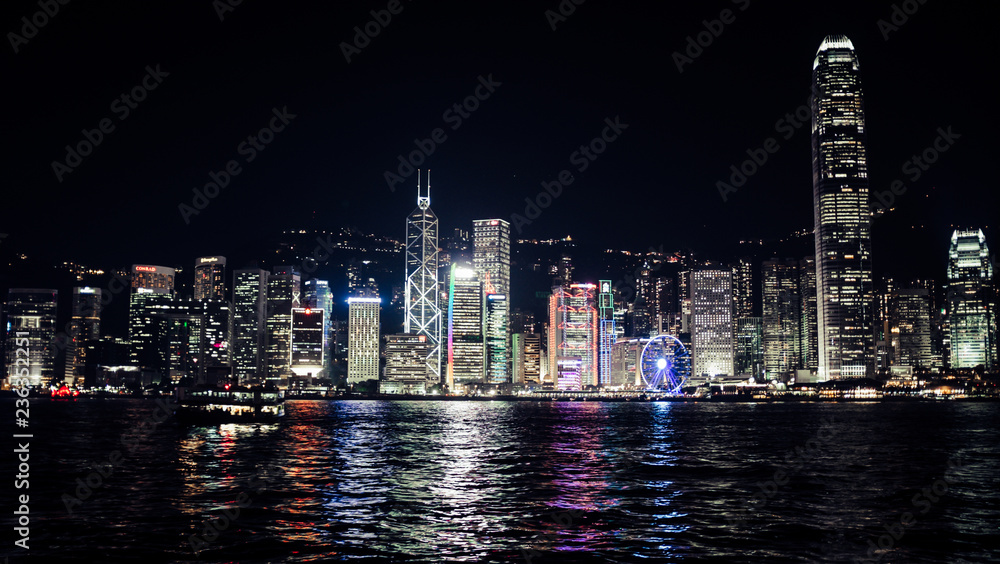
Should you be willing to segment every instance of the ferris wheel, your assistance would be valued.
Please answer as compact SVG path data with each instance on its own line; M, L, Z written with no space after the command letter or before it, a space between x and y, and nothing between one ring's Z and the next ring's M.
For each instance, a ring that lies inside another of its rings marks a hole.
M676 337L669 335L660 335L651 339L643 348L640 358L640 375L647 390L658 390L670 393L678 393L689 377L691 372L691 359L689 351Z

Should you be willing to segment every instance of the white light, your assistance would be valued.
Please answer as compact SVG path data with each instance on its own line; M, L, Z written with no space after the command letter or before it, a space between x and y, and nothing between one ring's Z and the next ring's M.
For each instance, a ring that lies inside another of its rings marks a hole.
M657 360L657 369L662 370L666 367L667 363L665 359L661 358Z

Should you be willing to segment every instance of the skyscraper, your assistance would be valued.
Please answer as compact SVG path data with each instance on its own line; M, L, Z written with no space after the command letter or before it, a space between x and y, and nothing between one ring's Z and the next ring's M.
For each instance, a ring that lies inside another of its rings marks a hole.
M508 338L508 318L509 306L506 294L487 294L485 298L484 331L485 337L486 365L486 381L491 384L504 384L512 382L510 366L511 362L510 348Z
M929 371L933 364L931 349L931 302L929 292L926 288L906 288L897 291L891 305L892 328L890 332L891 346L893 353L893 364L897 366L908 366L917 371Z
M318 309L324 312L323 344L324 358L324 372L321 377L330 377L330 369L332 357L331 350L333 339L333 300L328 281L314 279L304 282L304 305L309 308Z
M993 271L985 236L982 230L955 230L951 238L947 271L948 283L947 295L951 350L950 359L952 368L973 368L983 364L988 371L992 369L996 361L996 311L992 297Z
M399 393L422 394L426 393L431 384L427 380L428 367L426 361L430 345L425 335L401 334L387 335L385 351L386 362L384 376L380 381L379 386L380 393Z
M599 320L600 324L599 328L598 367L598 378L600 386L608 386L611 382L611 361L612 347L616 339L616 334L614 316L614 298L611 280L599 280L599 287L600 292L598 296Z
M234 271L233 295L234 315L233 319L232 354L233 376L237 383L243 385L263 382L263 356L265 344L265 329L267 306L267 295L269 272L261 269L243 269Z
M823 40L815 57L812 76L812 132L814 228L817 274L818 376L819 381L869 375L874 372L874 336L869 193L863 100L858 61L852 42L843 35L830 35Z
M267 380L275 383L291 374L291 348L292 310L301 306L301 276L296 268L288 266L280 266L275 268L268 281L265 359Z
M140 358L149 359L153 357L154 351L146 350L146 346L152 346L147 338L149 334L148 327L143 326L149 319L145 314L145 303L148 297L155 295L174 296L175 269L163 266L147 265L133 265L131 271L129 303L129 325L128 329L130 346L130 363L137 366L140 364Z
M567 286L555 286L550 297L549 348L549 359L550 373L555 375L554 381L559 390L580 390L586 386L594 386L598 384L598 342L599 324L596 297L597 286L593 284L571 284Z
M193 295L195 300L203 300L207 299L220 300L226 300L226 287L225 280L226 258L221 256L210 256L208 257L200 257L195 260L194 275L194 290Z
M763 322L761 317L744 317L736 319L735 344L735 374L740 375L747 375L759 380L763 378L764 374Z
M806 256L800 262L799 290L801 297L801 319L799 325L799 340L800 368L816 372L818 365L817 297L816 272L815 256Z
M427 192L424 196L420 187L420 175L418 170L417 188L418 187L417 207L408 217L406 223L406 273L404 333L424 335L429 343L427 362L431 377L441 381L441 327L442 317L439 305L438 266L438 219L430 207L430 183L428 170Z
M53 347L55 332L58 293L56 289L12 288L8 291L6 306L7 331L6 340L6 361L8 382L13 385L25 378L32 387L47 386L54 375L55 351Z
M356 384L369 380L378 380L379 366L380 298L366 297L352 297L347 299L349 306L348 329L348 371L347 383Z
M699 377L734 376L734 338L732 284L732 270L697 270L691 272L691 306L692 376Z
M485 376L485 351L483 315L484 311L484 303L482 287L473 269L453 263L450 277L449 298L446 383L452 392L468 383L482 382Z
M762 263L762 295L764 366L767 377L772 379L800 368L800 331L802 300L803 296L800 290L800 277L799 260L780 260L775 258Z
M293 374L300 377L317 378L321 376L325 361L324 337L325 317L325 310L308 308L293 308L291 320L291 358L290 367Z
M501 219L482 219L473 221L473 267L483 287L483 294L489 306L489 294L500 294L506 298L493 305L495 310L498 305L504 312L497 311L494 321L502 318L506 324L510 318L510 269L511 265L510 234L510 223ZM510 329L506 325L503 329L503 350L510 351ZM508 366L505 370L509 380L511 358L508 352L505 357ZM491 373L487 379L492 382L494 377ZM499 338L498 332L493 338Z
M101 289L88 287L74 287L73 292L73 299L69 333L70 340L65 352L65 369L64 380L70 385L82 383L87 362L86 354L87 350L86 344L88 341L100 339L100 318L102 302L101 295Z

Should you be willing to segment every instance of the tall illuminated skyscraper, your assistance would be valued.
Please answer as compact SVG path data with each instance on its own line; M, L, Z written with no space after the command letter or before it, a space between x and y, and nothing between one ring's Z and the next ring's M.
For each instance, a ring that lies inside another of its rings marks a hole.
M233 296L233 337L232 356L233 376L237 383L243 385L263 382L263 358L265 343L265 329L267 306L268 271L259 269L243 269L234 271Z
M485 298L484 331L485 335L486 367L486 381L491 384L504 384L512 382L511 369L511 358L508 333L508 318L509 306L506 294L487 294Z
M762 263L762 299L764 368L768 377L772 379L800 368L800 330L802 301L803 295L800 291L800 279L799 260L782 260L775 258Z
M348 299L349 306L348 329L348 368L347 383L356 384L369 380L378 380L379 374L379 365L380 298L372 297L352 297Z
M6 335L6 361L8 382L12 385L25 378L30 386L35 387L48 385L54 374L54 355L53 341L55 334L58 294L57 289L11 288L8 292L6 307L7 330Z
M489 295L494 294L506 296L503 300L491 305L496 312L493 318L494 322L502 318L505 324L510 320L510 223L501 219L482 219L473 221L473 266L479 280L482 284L484 297L489 305ZM511 367L510 346L511 332L508 325L502 328L504 342L502 348L506 352L506 361L508 365L504 370L510 380ZM500 349L498 327L493 327L494 346L487 349L487 355ZM491 383L494 379L494 375L490 374L488 379ZM494 371L500 369L494 362Z
M101 288L83 287L75 287L73 291L72 314L69 333L70 340L65 353L65 370L64 379L66 383L70 385L82 383L86 362L87 342L100 339L100 318L102 302Z
M220 300L226 300L226 287L225 280L226 258L221 256L210 256L208 257L200 257L195 260L194 275L194 290L193 295L195 300L203 300L207 299Z
M483 320L484 306L482 287L473 269L453 263L450 276L447 351L447 362L446 383L452 392L468 383L483 382L485 375L485 357L484 324Z
M322 310L324 314L323 347L324 355L324 370L323 377L330 377L331 356L331 350L333 339L333 299L328 281L313 279L304 282L304 303L305 307Z
M486 293L510 294L510 272L511 260L510 237L510 224L502 219L483 219L473 221L473 266L480 280L484 285Z
M275 268L268 281L265 360L266 379L274 383L291 374L291 352L292 310L301 306L301 275L295 267L287 266L280 266Z
M612 347L616 339L616 332L614 316L614 300L612 284L611 280L600 280L598 300L599 316L598 377L600 386L609 386L611 382L611 365Z
M418 170L417 189L418 187L417 207L408 217L406 223L406 272L404 332L409 334L424 335L429 343L427 361L429 377L437 379L438 384L441 380L441 329L442 317L439 305L438 266L439 251L438 242L438 219L430 207L430 180L428 175L426 196L420 189L420 174Z
M555 286L550 297L549 348L549 359L550 373L555 376L554 381L559 390L580 390L586 386L598 385L598 343L599 325L596 295L597 286L593 284L571 284L567 286Z
M814 228L817 274L818 376L819 381L869 375L874 373L874 324L871 252L869 192L863 99L858 59L851 41L842 34L825 37L818 50L813 64L812 132Z
M734 304L732 296L732 270L697 270L691 272L692 375L698 377L733 376L735 351L733 318Z
M973 368L983 364L988 371L996 364L996 310L992 296L993 270L985 237L983 230L955 230L952 235L949 251L947 296L951 351L950 358L951 368Z
M133 265L131 270L129 304L129 324L128 328L130 347L130 363L137 366L141 363L139 358L148 359L153 357L153 351L145 350L151 345L149 327L145 325L150 321L145 311L145 301L151 296L155 295L174 296L175 269L163 266L147 265Z

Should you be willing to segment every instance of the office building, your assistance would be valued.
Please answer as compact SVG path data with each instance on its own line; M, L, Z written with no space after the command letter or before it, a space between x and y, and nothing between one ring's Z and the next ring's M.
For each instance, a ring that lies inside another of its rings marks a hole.
M151 334L148 327L144 326L148 319L144 314L146 301L153 296L165 296L170 297L174 295L175 269L168 267L152 265L133 265L130 271L129 318L128 334L130 345L130 361L132 365L139 366L141 357L146 363L158 351L146 350L150 342L149 338Z
M100 320L102 304L102 289L89 287L74 287L71 316L69 324L69 339L65 354L65 364L64 381L70 386L82 384L85 376L85 370L87 363L87 342L100 339Z
M380 299L371 297L352 297L347 299L349 307L348 328L348 383L353 385L369 380L379 380L379 361L380 357L379 344L380 322Z
M813 64L812 133L814 228L817 275L818 379L822 381L873 375L875 358L869 193L865 121L858 59L851 41L841 34L825 37L818 50Z
M326 314L323 309L307 307L308 308L293 308L291 316L291 371L295 376L309 380L322 377L326 359L325 340Z
M266 380L275 384L291 375L291 352L292 310L301 307L301 276L296 268L288 266L280 266L275 268L268 278L267 319L265 325L266 335L265 358Z
M952 235L949 250L947 277L948 324L950 333L950 365L952 369L974 368L981 365L988 371L995 367L997 351L996 334L996 303L993 294L993 268L983 230L955 230Z
M691 306L692 376L712 378L717 377L730 377L734 375L734 354L735 350L734 335L732 285L732 270L698 270L690 272Z
M418 187L417 207L408 217L406 223L406 271L404 332L410 334L423 335L429 344L427 363L428 369L440 383L441 377L441 330L442 318L439 302L438 267L439 263L438 230L438 219L430 207L430 174L428 170L426 196L420 189L420 172L418 171L417 189Z
M447 362L446 384L452 392L466 384L484 382L485 376L484 302L482 288L474 269L453 264L450 277L448 317Z
M425 335L405 334L387 335L385 352L386 362L383 378L379 382L380 393L424 394L428 392L432 385L436 384L435 379L429 375L429 368L426 361L431 345Z
M8 384L15 387L22 387L25 382L32 387L48 386L54 377L55 351L54 343L58 296L56 289L10 288L8 293L5 311L6 321L6 360Z
M571 284L567 286L555 286L549 299L550 318L549 323L549 365L554 377L554 384L561 390L580 390L585 387L598 385L598 343L599 325L596 294L597 288L596 284Z
M195 260L194 275L194 300L201 300L209 299L222 301L227 299L225 279L226 275L226 258L221 256L211 256L209 257L200 257Z
M265 341L265 329L267 306L267 295L269 272L261 269L239 269L233 273L233 320L232 355L233 377L239 385L263 384L263 365Z

